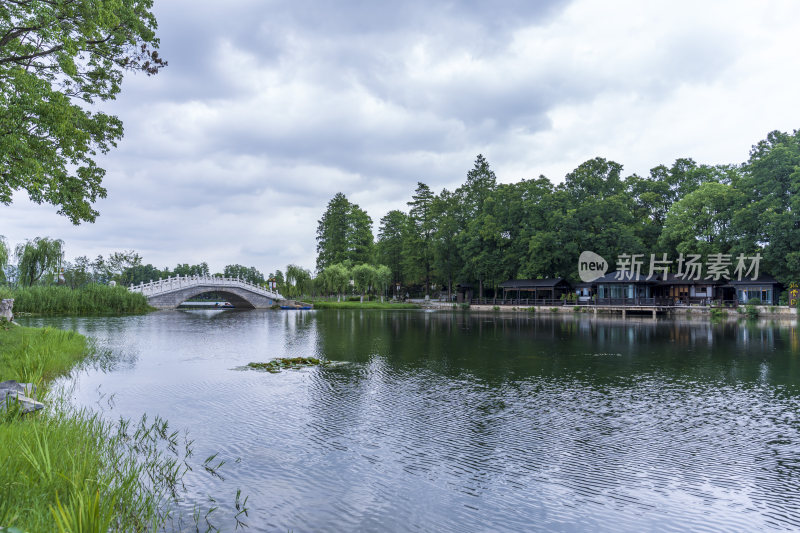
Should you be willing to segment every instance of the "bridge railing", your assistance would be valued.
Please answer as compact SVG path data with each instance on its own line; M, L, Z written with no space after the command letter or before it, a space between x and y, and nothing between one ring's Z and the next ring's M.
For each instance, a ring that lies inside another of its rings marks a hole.
M128 289L132 292L136 292L141 293L146 296L151 296L200 285L206 285L216 287L235 287L244 288L276 300L284 299L280 294L269 290L260 285L239 278L215 276L188 275L184 276L177 275L173 277L171 276L166 279L161 279L147 283L142 282L138 285L131 285Z

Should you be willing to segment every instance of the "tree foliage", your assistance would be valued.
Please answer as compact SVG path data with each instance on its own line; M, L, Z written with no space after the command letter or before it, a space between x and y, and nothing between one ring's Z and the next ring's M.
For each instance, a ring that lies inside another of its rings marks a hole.
M107 153L123 135L122 121L118 118L93 109L96 102L112 99L120 92L123 74L132 70L154 75L167 64L158 56L157 22L151 11L153 0L15 0L0 3L0 202L10 205L14 191L25 190L33 202L52 204L75 224L85 221L94 221L98 213L91 204L107 195L102 180L105 172L94 160L96 153Z
M226 265L223 271L223 276L227 277L236 278L255 284L265 284L265 279L262 273L255 267L247 267L237 264ZM206 264L206 273L200 275L207 275L208 268Z
M400 282L403 278L403 255L404 237L407 227L407 215L401 211L397 210L390 211L381 219L376 246L376 255L378 262L385 265L390 269L391 281Z
M9 249L4 236L0 235L0 282L5 281L5 269L8 263L9 257Z
M350 261L355 264L366 262L370 260L373 249L372 220L367 213L356 204L351 203L343 193L337 193L330 201L324 214L318 222L317 235L317 271L321 271L330 265Z
M286 273L283 292L283 296L297 297L310 293L311 285L311 274L309 270L305 269L298 265L290 264L286 268Z
M63 240L38 237L20 244L16 248L15 253L18 259L18 283L23 286L31 286L40 282L49 283L57 275L59 266L63 255Z
M381 219L375 258L389 267L391 279L423 294L434 284L451 290L455 283L476 283L482 291L510 278L562 277L577 282L577 261L581 251L592 250L608 260L612 269L621 254L643 254L645 263L651 254L676 259L679 254L762 254L761 272L768 272L784 283L800 280L800 131L789 133L774 131L752 148L748 162L741 165L702 165L689 158L678 158L673 164L654 166L647 176L625 175L623 164L600 157L583 162L566 175L563 183L555 185L545 177L500 184L485 157L478 155L462 186L451 192L444 188L438 195L420 181L407 203L409 212L392 210Z

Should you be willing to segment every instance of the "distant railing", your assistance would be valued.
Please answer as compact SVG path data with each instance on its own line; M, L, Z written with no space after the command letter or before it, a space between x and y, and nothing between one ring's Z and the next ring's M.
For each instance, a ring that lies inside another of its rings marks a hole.
M635 297L637 298L597 298L593 300L585 299L578 300L542 299L474 298L469 301L473 305L538 306L633 306L656 307L675 307L695 305L718 307L736 307L739 303L734 300L714 300L706 298Z
M546 305L552 306L569 305L577 305L574 301L568 302L558 299L514 299L492 298L474 298L469 302L473 305L504 305L523 306Z
M142 282L138 285L131 285L128 289L132 292L137 292L142 294L147 297L177 291L185 288L189 288L199 286L208 286L224 288L227 287L235 287L244 289L277 300L285 299L280 294L269 290L260 285L239 278L227 277L190 275L182 276L178 276L161 279L147 283Z

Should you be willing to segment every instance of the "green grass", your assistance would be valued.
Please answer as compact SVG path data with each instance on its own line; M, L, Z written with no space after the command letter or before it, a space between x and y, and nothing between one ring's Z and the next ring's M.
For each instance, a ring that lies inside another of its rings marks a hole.
M170 506L183 496L182 477L190 469L191 443L186 436L170 430L166 422L157 418L151 422L144 416L136 425L124 420L112 423L86 410L77 410L47 392L52 379L65 374L82 361L93 359L93 352L85 337L76 333L50 329L25 328L0 323L0 381L11 379L36 383L36 397L48 406L42 411L23 415L13 402L0 413L0 532L8 525L29 532L105 533L110 532L153 531L170 519ZM222 463L211 456L197 470L215 474ZM242 502L237 492L236 508L240 511L235 520L247 514L246 499ZM208 517L213 508L204 515L195 511L195 525Z
M372 301L361 303L356 301L354 302L349 301L343 302L315 301L312 306L316 309L416 309L420 307L416 304L408 303L396 303Z
M64 286L42 286L22 287L11 290L7 288L3 291L4 297L14 298L13 312L17 314L22 313L28 313L40 315L66 315L75 316L141 314L152 310L143 295L129 292L126 288L121 286L113 287L96 284L91 284L75 290Z
M59 376L65 374L77 363L86 358L89 352L86 338L76 332L47 328L27 328L12 326L0 326L0 381L15 379L21 382L46 383Z

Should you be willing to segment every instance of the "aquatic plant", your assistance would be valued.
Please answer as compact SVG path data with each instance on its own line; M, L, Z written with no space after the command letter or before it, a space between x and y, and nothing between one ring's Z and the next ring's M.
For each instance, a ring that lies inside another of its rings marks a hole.
M280 358L265 362L252 362L245 365L251 369L266 371L272 373L278 373L282 370L287 369L298 369L311 366L327 366L332 364L328 361L310 357L296 357L294 358Z

